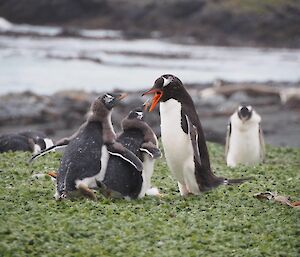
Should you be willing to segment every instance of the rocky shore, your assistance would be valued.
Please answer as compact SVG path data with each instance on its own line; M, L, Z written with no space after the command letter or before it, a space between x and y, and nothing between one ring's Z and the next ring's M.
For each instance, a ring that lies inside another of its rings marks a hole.
M278 146L283 146L300 147L300 83L292 84L273 83L265 84L248 83L246 84L234 84L221 81L217 81L214 86L194 84L187 87L194 100L207 140L223 144L225 142L226 128L229 116L233 113L238 104L242 102L251 104L262 117L262 125L267 143ZM61 91L51 95L40 95L30 92L8 94L0 96L0 134L11 132L30 130L38 130L44 132L50 137L56 140L65 136L72 134L85 119L85 114L88 112L91 101L102 92L66 91ZM120 131L120 122L132 108L142 104L146 99L141 97L141 91L129 92L129 96L123 101L122 105L115 109L112 118L116 131ZM158 135L160 134L159 119L158 109L153 112L146 115L146 119Z
M34 0L21 1L11 0L0 0L0 16L5 18L12 22L40 25L49 25L62 26L66 28L64 35L76 36L76 28L104 29L121 30L128 38L164 37L185 43L197 43L209 45L236 46L290 47L295 48L300 47L300 2L295 0L261 1L257 0L251 1L240 0L236 1L230 0L223 1L217 0L168 0L160 1L156 0L128 1L116 0L112 1L104 0L68 0L56 1L42 0L38 1Z

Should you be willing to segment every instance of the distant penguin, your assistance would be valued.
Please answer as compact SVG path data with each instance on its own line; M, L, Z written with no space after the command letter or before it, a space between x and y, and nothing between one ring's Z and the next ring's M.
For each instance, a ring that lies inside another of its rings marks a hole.
M265 147L263 133L260 124L261 118L253 108L252 106L248 105L240 105L237 110L230 118L227 130L226 144L225 149L225 154L226 158L227 166L234 167L240 164L247 165L253 165L257 164L263 160L265 153Z
M13 151L28 151L34 153L32 154L36 154L47 147L49 147L54 144L53 143L51 139L47 138L45 134L41 132L35 131L27 131L23 132L6 134L0 136L0 153L2 152Z
M39 151L40 151L44 150L54 145L52 139L51 139L44 134L43 132L37 131L26 131L18 133L34 140L35 144L39 145L40 149Z
M100 190L106 197L133 199L145 197L145 194L153 195L159 195L158 188L151 188L151 179L153 172L155 159L161 156L156 136L148 124L144 120L143 108L136 108L130 112L128 116L122 121L122 126L123 132L116 140L123 145L129 150L139 157L143 164L143 171L141 172L127 162L115 156L110 156L107 166L107 169L103 181L98 181L97 183L100 188Z
M141 162L133 153L129 151L123 146L115 141L116 137L111 121L111 114L113 107L117 105L125 96L124 94L118 94L108 93L98 98L92 104L90 115L87 120L73 136L68 143L63 156L61 162L57 175L57 190L55 196L57 200L70 197L78 192L87 197L95 200L96 196L90 188L96 188L96 179L100 180L104 175L109 157L109 154L114 154L129 162L141 171L143 167Z
M0 136L0 153L2 153L10 151L28 151L33 153L37 153L38 149L33 140L28 138L25 136L16 133L13 133L9 134L5 134Z
M160 102L161 132L161 137L167 163L174 177L176 178L181 195L193 194L198 195L219 185L238 184L246 179L228 179L214 175L211 168L208 151L205 140L203 131L192 99L184 87L181 81L176 77L170 74L166 74L158 78L151 89L142 95L154 94L150 111L154 109L156 105Z

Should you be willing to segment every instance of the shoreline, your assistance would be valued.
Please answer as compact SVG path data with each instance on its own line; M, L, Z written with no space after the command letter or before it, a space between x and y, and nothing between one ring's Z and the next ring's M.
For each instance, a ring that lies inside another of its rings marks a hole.
M280 83L264 84L258 83L232 83L221 81L217 81L212 87L207 84L190 84L186 86L193 99L201 122L204 130L207 141L210 141L224 144L228 119L240 102L246 102L252 105L262 117L262 125L265 135L266 143L276 146L281 146L300 147L300 94L299 83L287 83L291 86L289 87ZM38 130L42 131L55 140L71 135L85 120L85 115L89 109L91 101L102 93L71 90L67 90L48 95L41 95L30 92L15 93L11 93L4 95L0 95L0 134L28 130ZM146 98L141 97L142 90L135 91L131 90L129 95L120 106L114 109L112 119L116 132L120 131L120 123L130 110L137 106L142 105ZM146 120L158 135L160 135L159 118L158 107L154 112L145 114Z
M189 1L175 0L158 1L154 0L133 1L96 1L88 0L83 2L70 0L62 1L31 1L30 3L19 1L8 0L0 5L0 16L13 22L40 25L60 26L65 28L66 34L74 34L74 28L117 30L122 31L127 38L147 38L151 37L172 38L177 41L214 45L231 46L240 46L245 45L257 47L265 46L296 48L300 48L300 37L298 32L300 27L300 4L295 1L293 2L281 0L272 2L256 1L211 1L207 0L199 1L193 0Z

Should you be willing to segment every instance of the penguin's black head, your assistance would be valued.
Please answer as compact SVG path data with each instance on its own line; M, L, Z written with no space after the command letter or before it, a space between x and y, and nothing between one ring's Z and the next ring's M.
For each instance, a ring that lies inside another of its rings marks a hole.
M183 87L182 82L175 76L170 74L166 74L164 75L163 75L157 79L156 80L153 87L148 91L144 93L143 94L143 95L154 94L154 97L153 97L151 106L149 110L151 112L160 101L165 101L170 98L172 97L170 96L176 95L176 93L179 89Z
M107 93L100 97L99 97L104 105L108 110L110 110L114 107L119 104L121 100L127 96L127 94L123 93Z
M249 120L251 118L253 110L252 106L248 105L247 106L245 105L241 105L238 107L238 111L237 113L239 118L244 121L247 120Z
M41 149L42 150L46 149L46 144L43 138L37 137L38 138L34 139L35 143L39 145Z
M139 108L136 108L130 111L130 113L128 115L128 119L135 119L143 121L144 119L143 108L141 107L137 107Z

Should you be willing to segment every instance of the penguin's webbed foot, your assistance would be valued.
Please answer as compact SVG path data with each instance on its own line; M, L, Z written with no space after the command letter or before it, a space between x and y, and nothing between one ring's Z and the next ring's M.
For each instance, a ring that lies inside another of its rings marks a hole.
M184 197L190 194L189 190L187 189L186 185L179 182L178 181L178 186L180 193L180 195Z
M97 199L97 198L94 192L89 187L84 184L80 184L76 186L78 187L77 188L82 195L92 200L96 201Z
M146 191L145 195L146 194L148 196L162 197L164 196L160 193L158 188L154 187L150 188Z
M58 172L52 171L51 171L47 173L47 175L54 179L56 179L58 174L56 173Z

